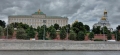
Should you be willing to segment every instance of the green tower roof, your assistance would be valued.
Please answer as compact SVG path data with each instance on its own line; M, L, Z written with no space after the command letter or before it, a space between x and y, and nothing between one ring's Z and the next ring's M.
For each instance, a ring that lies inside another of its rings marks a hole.
M33 13L38 15L41 14L39 15L44 15L44 13L42 12L38 13L40 12L37 12Z
M33 14L40 15L45 15L42 11L41 12L39 8L38 12L36 12Z

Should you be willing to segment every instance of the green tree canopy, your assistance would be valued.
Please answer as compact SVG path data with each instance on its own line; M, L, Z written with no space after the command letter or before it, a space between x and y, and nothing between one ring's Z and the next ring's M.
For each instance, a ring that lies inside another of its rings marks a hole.
M118 30L120 30L120 25L119 25L115 28Z
M50 29L50 37L51 39L55 39L56 37L56 29L52 26Z
M88 25L84 25L84 26L86 30L86 31L90 31L90 27Z
M3 36L3 29L0 25L0 37Z
M95 27L93 27L92 32L94 32L94 34L100 34L101 32L101 27L99 26Z
M73 30L70 32L69 38L68 36L69 40L76 40L77 35L76 34Z
M82 31L81 30L78 34L77 38L76 39L81 41L85 39L85 33Z
M47 34L47 30L46 26L42 25L44 26L41 26L38 32L38 39L43 39L43 36L45 40ZM44 35L45 33L45 37ZM45 32L44 33L44 31L45 31Z
M107 33L107 39L110 40L112 39L112 34L111 33Z
M40 26L37 27L37 32L41 31L40 30Z
M18 28L17 31L16 38L19 39L29 39L27 36L27 34L23 28Z
M47 30L48 34L50 34L52 28L54 28L54 26L52 24Z
M7 28L6 26L4 33L6 37L7 35L7 30L8 32L8 38L11 38L13 34L14 30L13 26L11 25L7 25Z
M0 26L3 28L5 28L6 23L5 22L5 21L0 20Z
M110 33L110 32L106 26L104 27L102 27L101 32L102 34L105 34ZM104 32L105 33L103 33L103 32Z
M30 27L28 26L30 25L26 24L15 22L16 23L11 23L11 25L15 28L22 28L26 30Z
M114 36L115 34L115 39L118 41L120 41L120 34L118 30L116 32L115 30Z
M35 32L32 26L29 26L31 27L26 30L27 36L29 38L35 38Z
M94 33L92 32L90 32L89 36L88 36L91 41L93 37L94 39Z
M63 39L61 40L65 39L67 34L65 28L63 26L60 31L60 39Z
M70 28L71 30L70 25L69 23L68 26L67 24L65 28L67 33L70 33Z
M57 31L59 28L59 24L55 23L54 26L54 27Z
M73 31L78 34L79 31L81 31L85 32L85 30L84 26L82 22L75 22L72 26Z

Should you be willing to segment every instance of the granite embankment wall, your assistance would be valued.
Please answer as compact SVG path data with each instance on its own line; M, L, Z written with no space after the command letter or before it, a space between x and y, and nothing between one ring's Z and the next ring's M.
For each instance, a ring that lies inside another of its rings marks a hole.
M32 51L36 51L34 50L41 51L45 51L49 50L53 51L62 50L67 50L65 51L70 50L74 51L81 50L94 50L92 51L97 50L107 50L105 51L114 50L112 51L116 50L120 50L120 42L106 42L102 41L104 42L100 42L88 41L90 42L86 41L64 41L60 40L62 41L49 40L45 41L47 40L0 40L0 51L7 51L5 50L10 51L15 51L13 50L17 51L15 50L26 51L30 51L28 50Z

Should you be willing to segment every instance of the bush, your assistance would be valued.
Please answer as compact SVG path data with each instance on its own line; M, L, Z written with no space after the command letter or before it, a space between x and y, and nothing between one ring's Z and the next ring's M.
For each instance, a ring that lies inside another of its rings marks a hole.
M27 35L24 29L23 28L19 28L17 31L16 38L19 39L27 39Z
M93 37L94 39L94 33L92 32L90 32L89 36L88 36L91 41Z
M70 34L68 38L70 39L68 40L76 40L77 35L75 34L77 33L71 32L70 33Z
M78 40L83 41L85 38L85 33L81 31L77 34L79 35L75 38Z
M62 40L66 38L66 34L67 34L63 26L60 31L60 39L62 39Z

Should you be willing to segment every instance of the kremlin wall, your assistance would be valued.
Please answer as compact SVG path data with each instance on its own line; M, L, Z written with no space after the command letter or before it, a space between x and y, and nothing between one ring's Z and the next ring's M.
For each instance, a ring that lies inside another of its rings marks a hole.
M106 36L102 34L95 34L93 40L96 39L107 40L107 36ZM11 38L7 38L10 39L16 39L16 31L14 31L13 36ZM89 40L88 35L86 35L84 41L90 41L90 38ZM57 34L56 39L53 40L60 40L60 36L61 35ZM37 38L38 34L39 33L36 33L35 38L35 40L38 40L38 36ZM110 40L115 40L115 37L113 33L112 35L112 39ZM69 35L69 33L67 37L66 35L66 38L63 40L70 40L68 39ZM5 36L2 36L1 40L2 39L7 39ZM48 38L50 36L47 34L46 38Z

